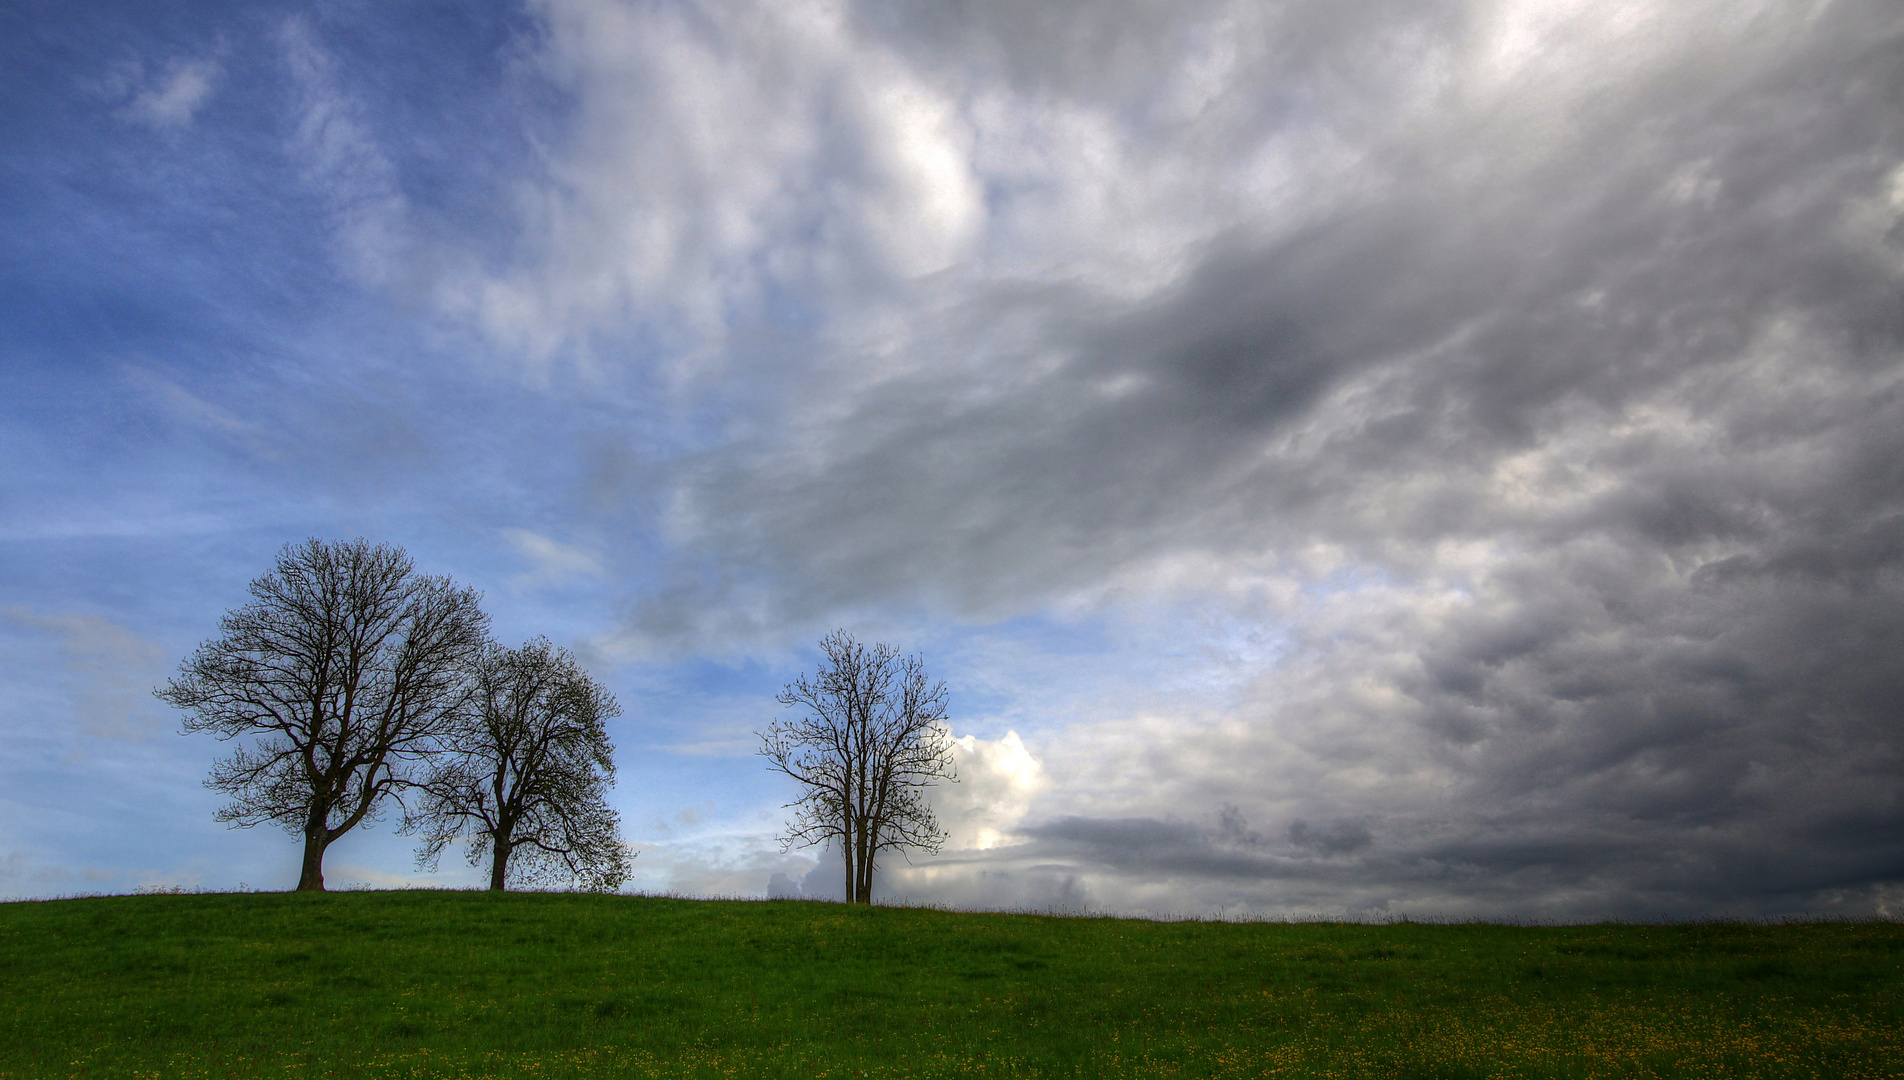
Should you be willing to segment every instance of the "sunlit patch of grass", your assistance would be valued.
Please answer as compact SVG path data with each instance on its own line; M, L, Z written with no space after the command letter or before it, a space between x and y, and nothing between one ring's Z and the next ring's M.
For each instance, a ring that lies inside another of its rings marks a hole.
M1314 1077L1483 1078L1904 1077L1900 1016L1904 927L1885 923L1564 927L1180 923L643 898L407 892L148 896L0 905L0 1077Z

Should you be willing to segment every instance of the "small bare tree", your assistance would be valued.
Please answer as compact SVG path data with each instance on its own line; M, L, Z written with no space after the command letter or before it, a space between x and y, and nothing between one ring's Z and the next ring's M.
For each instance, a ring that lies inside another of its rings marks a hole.
M206 785L232 796L217 818L242 828L272 821L305 840L298 890L323 890L322 859L330 843L376 813L382 800L413 785L416 763L433 751L468 697L464 668L484 643L487 621L475 591L455 586L448 578L419 575L403 549L363 541L328 543L314 539L282 550L274 569L250 584L253 601L223 617L220 637L202 644L157 696L185 712L184 731L211 733L224 740L252 737L214 767Z
M841 629L820 641L825 661L811 680L802 674L776 697L784 706L802 710L796 718L775 721L760 736L769 767L801 783L806 793L788 807L796 811L782 840L787 848L837 842L844 858L847 901L870 904L875 869L882 851L908 848L936 853L946 839L924 794L938 780L956 781L943 683L930 683L920 657L902 655L884 643L867 647Z
M424 786L427 798L413 825L425 833L418 865L434 866L443 850L459 836L468 840L471 866L490 857L490 890L501 891L508 882L574 881L593 891L615 891L629 874L629 857L619 837L619 818L604 798L614 775L613 751L604 723L621 711L612 695L583 672L572 655L539 638L514 650L491 644L472 668L473 707L445 743L451 752L439 758Z

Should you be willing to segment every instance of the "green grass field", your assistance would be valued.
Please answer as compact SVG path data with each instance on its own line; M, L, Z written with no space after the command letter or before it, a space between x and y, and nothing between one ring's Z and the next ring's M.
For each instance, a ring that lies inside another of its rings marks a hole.
M564 895L397 892L113 897L0 905L0 1076L1041 1077L1890 1077L1904 1075L1904 926L1887 923L1542 926L1159 923L776 902L716 902Z

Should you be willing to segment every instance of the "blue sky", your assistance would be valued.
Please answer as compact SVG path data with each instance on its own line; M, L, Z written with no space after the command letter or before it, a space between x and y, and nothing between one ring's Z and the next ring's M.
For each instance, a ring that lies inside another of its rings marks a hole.
M1090 3L1077 5L548 1L523 4L26 4L0 15L0 451L0 895L42 896L158 885L288 887L296 871L292 837L219 827L201 780L218 751L149 696L289 541L368 537L481 590L503 641L543 634L574 650L620 700L617 802L645 891L762 896L771 880L833 887L818 853L778 851L782 788L751 753L779 689L834 626L918 652L949 685L963 781L938 795L948 850L887 868L885 894L923 902L1198 914L1213 911L1562 917L1887 911L1903 901L1904 379L1904 106L1894 66L1904 24L1885 2ZM332 882L475 884L460 862L423 876L389 822L332 849Z

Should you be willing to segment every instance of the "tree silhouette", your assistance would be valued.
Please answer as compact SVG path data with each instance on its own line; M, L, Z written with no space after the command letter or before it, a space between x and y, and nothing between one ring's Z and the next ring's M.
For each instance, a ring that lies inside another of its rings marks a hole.
M572 655L540 637L515 650L491 644L472 667L472 706L444 743L451 752L439 758L424 785L426 799L414 825L426 834L418 864L433 867L445 847L459 837L468 839L471 865L490 858L490 890L501 891L509 881L538 882L575 881L594 891L615 891L627 877L629 858L619 837L619 819L604 797L614 775L613 751L604 722L620 713L615 698L582 671Z
M770 768L796 780L806 788L802 797L787 806L795 812L782 839L787 848L837 842L844 857L847 902L870 903L875 869L881 852L909 848L936 853L945 840L924 791L938 780L955 780L944 683L929 683L922 660L881 643L866 647L844 630L836 630L819 643L826 660L811 679L802 674L776 697L785 706L802 710L800 716L776 721L759 735Z
M305 840L298 890L323 890L323 853L340 836L377 813L381 801L414 785L418 762L437 750L470 694L464 668L483 645L487 623L476 593L441 577L420 575L403 549L356 540L334 544L314 539L282 550L273 569L250 584L253 601L223 616L220 637L202 644L157 696L184 711L183 730L248 741L215 765L207 785L232 797L216 818L242 828L272 821Z

